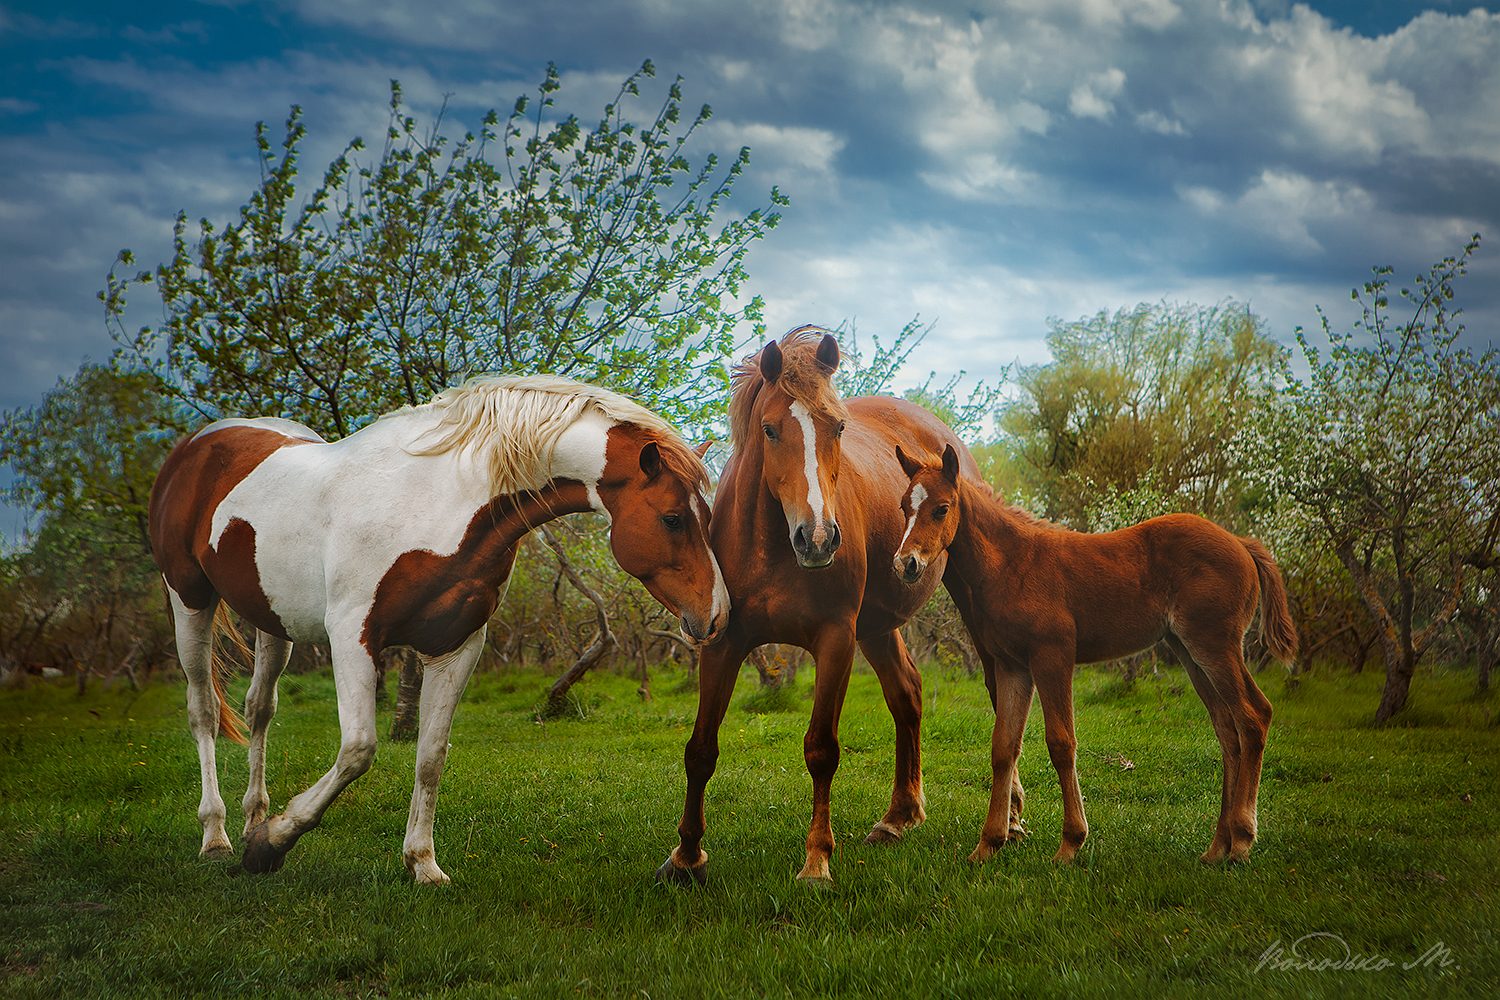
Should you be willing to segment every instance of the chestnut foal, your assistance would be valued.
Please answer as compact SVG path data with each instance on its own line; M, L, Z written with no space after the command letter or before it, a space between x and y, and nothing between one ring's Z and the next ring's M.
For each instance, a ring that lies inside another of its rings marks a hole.
M1064 809L1062 840L1054 861L1070 862L1087 836L1087 825L1076 773L1072 679L1076 664L1124 657L1165 640L1184 665L1208 712L1224 753L1221 808L1214 837L1202 861L1246 860L1257 833L1257 795L1271 707L1243 663L1242 640L1259 604L1265 641L1275 657L1291 660L1298 644L1281 575L1268 549L1254 539L1239 537L1196 515L1171 514L1111 533L1084 534L1042 521L1004 503L985 485L960 474L958 454L945 446L940 464L917 462L897 447L897 458L911 481L901 503L908 527L893 564L899 578L915 586L946 556L945 580L980 650L996 711L992 745L993 783L988 815L970 861L983 862L1012 837L1011 792L1034 684L1044 713L1048 753L1061 781Z

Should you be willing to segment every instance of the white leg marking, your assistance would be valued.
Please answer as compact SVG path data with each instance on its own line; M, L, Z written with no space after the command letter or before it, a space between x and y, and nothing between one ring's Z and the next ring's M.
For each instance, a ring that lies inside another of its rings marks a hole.
M414 786L403 850L404 861L418 884L445 884L451 881L435 861L433 830L437 792L446 758L453 715L482 651L486 630L482 628L469 637L459 649L442 657L425 659L419 710L419 733Z
M267 730L278 708L277 682L287 663L292 649L292 643L262 631L257 631L253 678L246 696L245 716L249 731L248 740L249 779L242 806L245 821L244 832L264 821L269 810L269 799L266 787L265 760Z
M824 500L819 479L816 446L816 430L809 411L801 402L794 401L790 406L790 412L797 421L802 431L804 450L804 469L808 487L807 501L813 515L814 521L811 543L815 546L822 546L825 537L824 514Z
M180 663L187 679L187 704L191 731L198 751L202 792L197 816L204 830L200 853L203 857L221 857L233 852L225 827L226 810L218 785L215 744L220 722L220 707L213 687L211 651L213 639L213 606L203 610L189 609L168 584L168 590Z

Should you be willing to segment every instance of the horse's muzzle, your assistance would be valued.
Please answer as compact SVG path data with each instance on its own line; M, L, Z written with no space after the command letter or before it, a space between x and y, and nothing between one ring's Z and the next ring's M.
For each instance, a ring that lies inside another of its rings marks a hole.
M909 585L915 584L922 578L927 566L926 561L913 552L903 557L899 555L894 559L894 569L898 577L905 583Z
M805 525L799 525L793 533L792 543L800 567L811 569L828 567L832 562L834 555L841 543L841 534L836 521L829 521L822 545L814 545Z
M683 614L680 619L681 628L685 635L695 642L705 644L711 642L722 634L728 617L727 611L722 613L706 622L697 616L689 614Z

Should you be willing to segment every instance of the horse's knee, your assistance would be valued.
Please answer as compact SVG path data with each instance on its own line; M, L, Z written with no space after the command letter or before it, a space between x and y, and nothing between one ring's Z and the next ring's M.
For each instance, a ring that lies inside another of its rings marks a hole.
M365 773L372 765L376 752L377 741L373 732L354 734L342 742L338 756L337 765L350 779L355 778Z
M705 783L709 780L715 771L719 752L717 742L690 740L684 749L684 765L687 778L690 782Z
M804 741L804 754L807 770L814 780L829 779L836 772L839 762L840 750L836 739L828 739L809 733Z
M1058 734L1049 734L1046 739L1046 743L1050 759L1056 768L1071 767L1074 763L1076 752L1076 739L1070 735Z

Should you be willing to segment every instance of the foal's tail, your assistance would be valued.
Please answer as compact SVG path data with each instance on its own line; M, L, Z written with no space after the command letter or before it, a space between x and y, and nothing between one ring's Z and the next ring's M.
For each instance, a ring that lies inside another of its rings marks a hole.
M242 715L230 705L225 693L225 680L231 670L228 661L221 655L216 641L218 632L227 635L240 653L253 665L253 654L242 634L232 621L227 604L220 600L213 616L212 630L209 637L210 661L210 674L215 694L219 703L220 735L242 745L247 743L245 722Z
M1241 536L1241 541L1254 561L1259 579L1261 595L1261 629L1263 641L1274 657L1288 663L1295 657L1298 645L1298 636L1289 611L1287 593L1282 575L1270 551L1259 540Z

